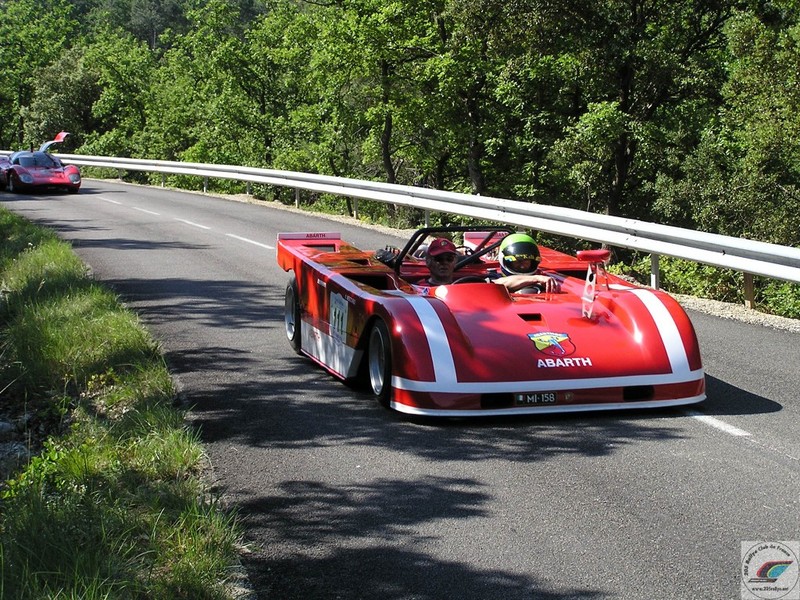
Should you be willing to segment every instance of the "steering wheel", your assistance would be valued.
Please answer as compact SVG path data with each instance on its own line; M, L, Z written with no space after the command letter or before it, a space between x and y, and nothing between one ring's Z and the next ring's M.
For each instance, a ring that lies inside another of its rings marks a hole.
M473 275L468 275L455 280L452 284L473 283L486 283L486 278L481 276Z

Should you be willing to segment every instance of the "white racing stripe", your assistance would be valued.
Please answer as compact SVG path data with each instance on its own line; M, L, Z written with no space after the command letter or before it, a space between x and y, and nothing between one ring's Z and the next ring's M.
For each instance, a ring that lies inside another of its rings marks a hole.
M570 391L600 388L651 385L665 385L702 380L704 375L703 369L679 376L672 374L605 377L577 379L545 379L529 380L469 382L459 382L454 380L446 382L439 378L440 370L436 369L437 379L433 382L394 377L392 383L395 388L416 392L464 393L475 394L518 392Z
M233 234L229 233L225 236L244 242L258 246L268 250L275 250L276 247L265 244L246 238Z
M664 304L650 290L642 289L637 289L630 291L641 300L653 318L662 340L670 362L672 373L678 375L685 375L691 372L687 356L680 333L671 315Z
M440 416L477 417L532 414L551 414L585 412L604 412L624 410L659 408L681 406L702 401L702 396L684 399L661 401L650 401L619 403L611 403L545 406L540 406L494 409L475 409L471 410L459 409L432 409L413 407L392 400L391 407L396 410L408 414L427 416Z
M454 360L444 326L429 300L424 297L408 297L407 299L416 313L422 324L428 343L434 366L435 381L437 385L451 386L457 383ZM394 378L393 385L397 387L403 387L398 378Z

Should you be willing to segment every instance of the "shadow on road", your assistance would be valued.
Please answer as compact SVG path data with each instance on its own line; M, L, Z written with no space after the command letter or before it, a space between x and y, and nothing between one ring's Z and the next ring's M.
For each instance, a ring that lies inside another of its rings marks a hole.
M498 570L479 570L457 561L437 560L424 553L414 551L412 547L401 549L378 545L366 545L361 548L341 548L333 544L334 552L301 559L285 557L275 558L247 558L244 563L249 572L268 576L255 578L254 589L259 598L289 600L331 599L438 600L444 599L477 600L501 599L506 600L589 600L609 597L607 592L573 587L566 583L559 591L553 591L551 582L541 582L532 576L511 574ZM567 573L554 573L554 578L568 580ZM531 539L530 552L537 553L537 542Z
M706 374L707 400L697 407L698 411L705 414L718 416L729 415L750 415L768 413L780 411L783 407L780 403L747 391L712 376Z

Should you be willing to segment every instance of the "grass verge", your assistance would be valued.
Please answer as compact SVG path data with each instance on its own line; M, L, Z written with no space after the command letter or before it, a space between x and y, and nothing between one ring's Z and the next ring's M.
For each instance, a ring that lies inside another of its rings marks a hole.
M239 532L234 517L223 509L202 478L205 456L196 434L185 426L183 413L173 406L175 390L159 348L131 312L121 306L113 294L93 281L69 246L40 228L0 209L0 420L13 424L32 457L0 485L0 599L227 599L233 597L227 582L234 573Z

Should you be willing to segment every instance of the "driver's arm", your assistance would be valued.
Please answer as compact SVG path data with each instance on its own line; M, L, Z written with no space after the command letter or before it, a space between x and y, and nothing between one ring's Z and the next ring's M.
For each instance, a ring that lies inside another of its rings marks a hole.
M535 284L541 286L546 293L558 292L560 288L559 282L551 276L539 274L534 274L530 275L513 275L501 277L493 280L494 283L503 285L511 292L513 292Z

